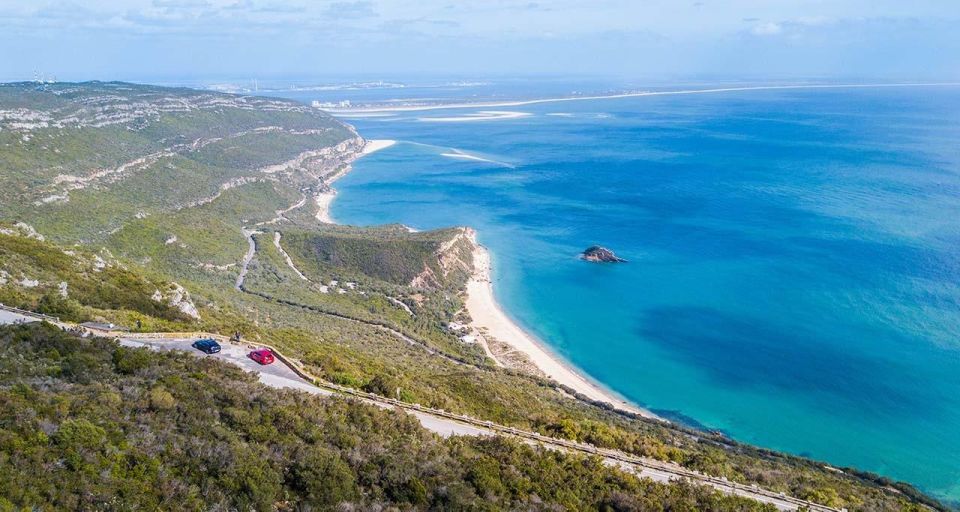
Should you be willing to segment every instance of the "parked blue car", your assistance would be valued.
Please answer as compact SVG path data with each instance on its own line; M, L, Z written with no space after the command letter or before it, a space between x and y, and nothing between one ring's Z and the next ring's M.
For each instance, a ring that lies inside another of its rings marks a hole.
M217 353L221 351L221 346L213 339L208 338L206 339L201 339L196 341L191 345L195 348L207 354L212 354Z

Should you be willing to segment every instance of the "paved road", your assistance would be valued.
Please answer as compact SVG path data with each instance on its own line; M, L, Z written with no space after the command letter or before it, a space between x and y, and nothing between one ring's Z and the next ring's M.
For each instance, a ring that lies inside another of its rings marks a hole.
M254 371L262 375L269 375L285 379L297 381L302 380L290 368L279 362L268 365L261 365L248 357L248 353L256 347L247 345L221 344L222 351L216 354L208 355L192 347L197 338L178 338L170 339L166 338L154 339L120 338L120 343L125 346L138 347L146 347L162 351L182 351L198 357L207 357L221 359L238 366L247 371Z
M22 322L35 322L40 320L36 318L9 311L0 309L0 324L10 324Z
M190 345L197 339L175 338L146 339L136 338L120 338L120 343L125 346L136 347L147 347L155 350L184 352L192 356L217 358L238 366L247 371L257 372L261 383L276 388L295 389L318 395L334 395L333 391L323 389L305 381L287 366L278 361L269 365L261 365L246 356L256 346L248 345L221 344L222 350L219 354L207 355L195 349ZM445 437L453 435L495 435L495 432L445 418L440 418L420 412L412 412L425 428ZM372 401L364 401L385 408L392 408L391 406Z

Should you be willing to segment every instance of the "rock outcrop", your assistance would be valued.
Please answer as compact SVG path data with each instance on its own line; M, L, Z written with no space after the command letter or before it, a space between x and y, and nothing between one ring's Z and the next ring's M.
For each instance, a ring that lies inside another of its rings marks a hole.
M469 258L476 241L476 232L470 228L461 227L456 229L457 233L449 239L441 243L434 253L436 257L436 266L429 261L425 262L423 270L412 279L409 286L421 289L439 289L444 287L453 272L459 271L468 276L472 271L472 264Z
M156 289L151 298L157 302L165 302L170 306L178 309L187 316L197 320L201 318L198 310L192 300L188 291L180 285L175 283L171 283L165 294Z
M580 255L580 258L586 261L606 263L622 263L628 261L617 256L610 250L600 246L591 246Z

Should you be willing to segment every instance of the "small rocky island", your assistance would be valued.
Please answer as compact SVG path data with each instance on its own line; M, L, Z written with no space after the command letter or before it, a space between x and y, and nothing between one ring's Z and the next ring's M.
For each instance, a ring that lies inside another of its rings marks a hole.
M594 245L588 248L580 254L580 258L586 261L592 262L613 263L622 263L628 261L615 255L613 251L603 247Z

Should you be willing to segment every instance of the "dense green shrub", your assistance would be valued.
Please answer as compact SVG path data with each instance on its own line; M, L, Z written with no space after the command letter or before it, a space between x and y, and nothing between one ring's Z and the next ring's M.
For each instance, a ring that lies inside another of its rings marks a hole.
M506 439L462 438L444 439L424 431L412 416L354 402L266 388L251 375L211 358L173 358L143 349L128 349L104 339L83 340L44 324L0 327L0 506L44 510L84 509L239 510L328 510L343 505L365 509L395 506L402 509L491 510L511 509L706 510L772 510L757 503L692 486L654 484L605 466L600 460L541 450ZM63 367L60 376L50 377L50 369Z

